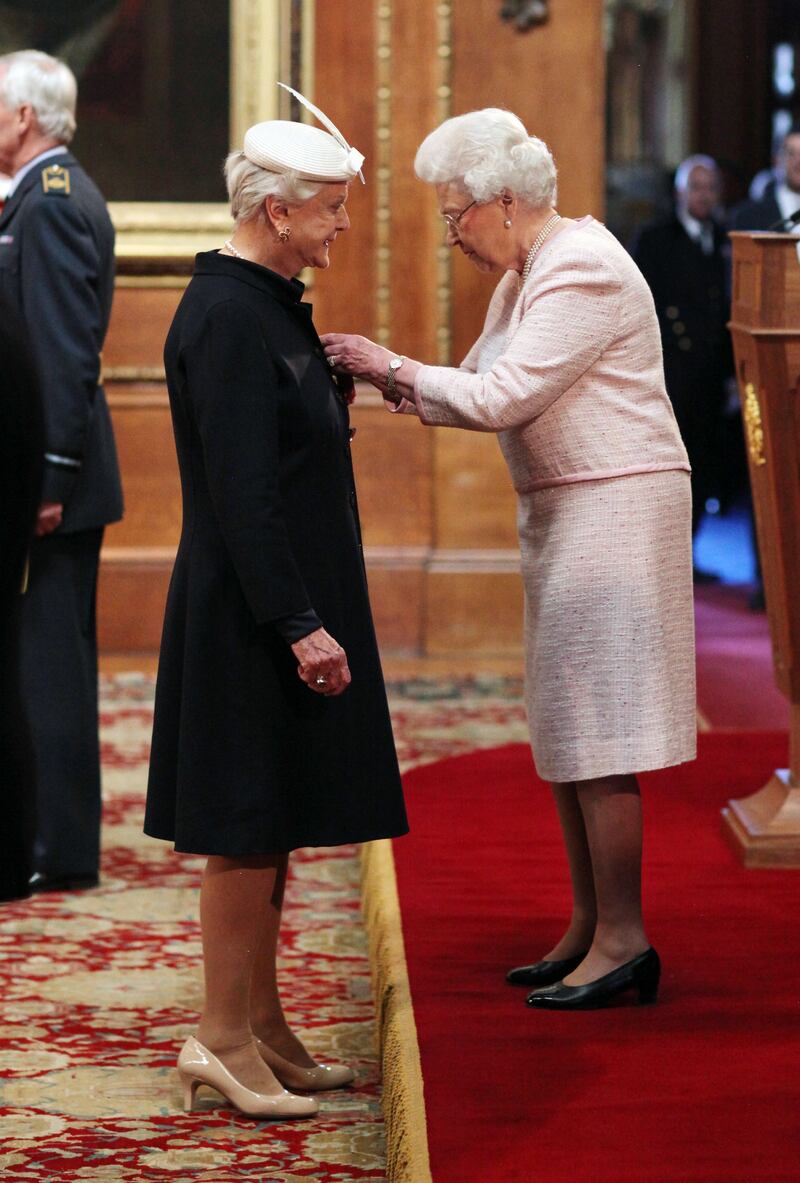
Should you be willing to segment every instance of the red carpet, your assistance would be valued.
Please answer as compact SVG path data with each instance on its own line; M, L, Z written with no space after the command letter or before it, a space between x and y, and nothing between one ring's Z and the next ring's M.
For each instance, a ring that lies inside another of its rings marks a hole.
M695 587L695 606L697 641L697 683L698 705L706 720L714 727L774 730L788 728L789 712L788 702L775 685L768 619L765 612L753 612L747 607L751 588L720 585Z
M741 732L703 734L697 764L644 777L647 834L646 903L650 935L665 964L658 1007L617 1006L603 1011L556 1015L526 1009L523 992L503 983L506 968L536 959L558 936L567 911L568 885L554 815L545 786L535 778L527 748L516 745L441 761L406 775L412 832L394 846L411 985L420 1043L434 1183L484 1183L558 1179L580 1183L796 1183L800 1175L800 1033L800 926L797 922L800 872L743 871L720 835L719 808L729 796L746 796L787 760L785 735Z

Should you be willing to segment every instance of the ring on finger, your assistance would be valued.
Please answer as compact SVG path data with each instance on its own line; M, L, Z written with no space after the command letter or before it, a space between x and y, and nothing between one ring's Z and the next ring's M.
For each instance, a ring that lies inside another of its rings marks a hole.
M332 355L328 357L328 364L332 369L337 364L338 358Z

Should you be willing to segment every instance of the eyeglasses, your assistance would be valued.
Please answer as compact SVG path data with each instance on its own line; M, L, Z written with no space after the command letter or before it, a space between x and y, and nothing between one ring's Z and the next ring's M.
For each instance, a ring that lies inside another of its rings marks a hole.
M458 231L458 225L461 220L468 210L478 203L476 198L457 214L453 215L443 213L442 217L445 222L448 229Z

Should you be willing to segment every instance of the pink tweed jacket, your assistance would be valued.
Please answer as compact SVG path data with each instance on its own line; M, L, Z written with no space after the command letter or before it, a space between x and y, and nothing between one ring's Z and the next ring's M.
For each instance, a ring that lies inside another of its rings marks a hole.
M557 233L543 245L524 288L516 272L508 272L494 291L482 334L458 369L423 365L415 381L419 416L424 423L496 432L518 494L561 484L678 469L689 470L689 462L665 388L659 330L650 289L630 256L606 228L589 216Z

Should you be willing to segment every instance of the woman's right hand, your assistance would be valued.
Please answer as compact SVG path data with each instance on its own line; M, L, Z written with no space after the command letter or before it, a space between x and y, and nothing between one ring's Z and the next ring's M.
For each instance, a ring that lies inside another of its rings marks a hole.
M312 691L327 696L336 696L342 693L351 682L351 676L348 666L345 651L324 628L320 628L290 645L298 661L298 675Z

